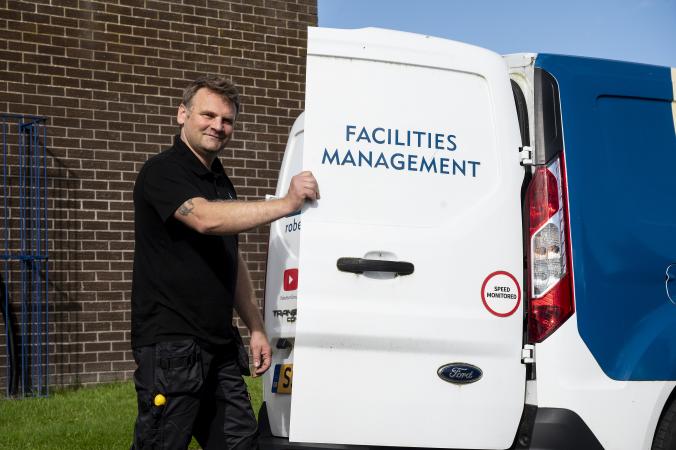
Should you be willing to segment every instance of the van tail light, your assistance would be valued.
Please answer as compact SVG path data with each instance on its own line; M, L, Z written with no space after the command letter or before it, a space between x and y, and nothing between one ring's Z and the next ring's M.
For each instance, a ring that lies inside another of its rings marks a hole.
M572 281L572 271L569 232L569 221L567 208L567 190L563 152L547 166L538 166L527 190L527 208L529 225L528 272L529 276L530 296L528 315L528 339L530 343L541 342L566 321L574 312Z

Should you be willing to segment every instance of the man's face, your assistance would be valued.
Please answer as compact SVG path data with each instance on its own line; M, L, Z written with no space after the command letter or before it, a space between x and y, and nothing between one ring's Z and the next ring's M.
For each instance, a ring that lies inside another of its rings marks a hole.
M235 105L207 88L200 88L191 100L189 108L182 104L178 108L177 121L182 126L181 137L188 146L201 157L215 156L225 148L233 133L236 114Z

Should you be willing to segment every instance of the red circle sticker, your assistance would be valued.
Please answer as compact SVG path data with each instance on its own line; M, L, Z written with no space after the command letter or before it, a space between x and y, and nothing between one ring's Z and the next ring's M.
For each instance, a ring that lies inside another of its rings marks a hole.
M490 274L484 281L482 285L481 292L482 300L484 305L489 312L499 317L507 317L512 315L519 307L521 300L521 290L517 279L511 274L505 271L497 271Z

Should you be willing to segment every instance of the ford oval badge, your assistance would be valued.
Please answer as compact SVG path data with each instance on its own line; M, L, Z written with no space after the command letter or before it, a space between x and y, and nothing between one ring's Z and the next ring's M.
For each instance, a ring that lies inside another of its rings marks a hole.
M438 376L444 381L455 384L468 384L481 380L483 373L481 369L473 365L465 363L451 363L440 367L437 372Z

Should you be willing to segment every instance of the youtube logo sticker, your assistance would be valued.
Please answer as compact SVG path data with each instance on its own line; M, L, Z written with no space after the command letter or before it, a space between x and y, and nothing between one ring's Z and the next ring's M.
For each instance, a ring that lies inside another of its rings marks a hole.
M292 268L284 270L283 279L283 287L284 291L292 291L297 290L298 286L298 268Z

